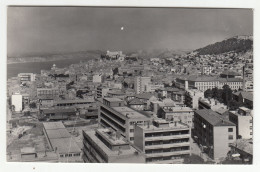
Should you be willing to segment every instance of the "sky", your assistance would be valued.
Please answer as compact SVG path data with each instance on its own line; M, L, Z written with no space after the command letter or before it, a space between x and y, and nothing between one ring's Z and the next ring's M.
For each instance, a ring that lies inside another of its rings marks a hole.
M92 50L105 50L113 51L120 50L124 51L145 50L157 49L184 50L192 50L238 35L253 35L253 11L250 9L205 9L183 8L111 8L89 7L8 7L7 20L7 52L9 57L16 56L24 56L34 54L72 52Z

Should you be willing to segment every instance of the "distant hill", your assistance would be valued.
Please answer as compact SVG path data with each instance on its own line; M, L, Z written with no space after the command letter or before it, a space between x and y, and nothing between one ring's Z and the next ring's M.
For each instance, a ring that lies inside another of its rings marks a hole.
M205 47L195 50L199 55L205 55L209 54L210 55L214 54L216 55L232 51L238 53L242 52L246 52L253 49L253 37L251 36L236 36L222 41L221 42L217 42L213 44L211 44Z

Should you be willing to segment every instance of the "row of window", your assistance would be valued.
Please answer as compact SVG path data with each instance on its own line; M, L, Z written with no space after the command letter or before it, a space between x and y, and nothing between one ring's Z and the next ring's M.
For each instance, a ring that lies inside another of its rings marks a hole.
M75 153L73 154L60 154L60 156L61 158L66 157L70 157L75 156L73 157L80 156L80 153Z

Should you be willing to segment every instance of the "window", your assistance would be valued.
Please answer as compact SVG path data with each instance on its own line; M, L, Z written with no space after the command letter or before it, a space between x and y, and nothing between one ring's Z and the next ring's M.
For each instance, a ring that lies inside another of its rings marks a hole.
M134 129L130 129L130 132L134 132Z
M233 140L233 135L229 135L228 138L229 140Z
M228 128L228 132L233 132L233 128Z
M254 126L250 126L250 129L254 128L252 127Z
M65 154L65 157L68 157L68 154Z
M251 118L250 123L253 123L253 120Z
M250 131L250 135L253 135L252 131L251 133Z
M60 157L64 157L65 156L61 154Z
M71 155L73 154L69 154L69 157L73 156Z
M130 137L130 141L133 141L134 139L134 137Z

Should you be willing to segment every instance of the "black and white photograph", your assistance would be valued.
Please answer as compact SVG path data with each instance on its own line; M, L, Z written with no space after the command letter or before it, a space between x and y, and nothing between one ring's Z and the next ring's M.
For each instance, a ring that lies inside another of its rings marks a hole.
M250 166L255 163L254 158L254 106L254 36L253 32L254 18L254 10L250 8L205 8L169 7L71 6L29 6L9 5L6 10L7 24L6 28L7 50L6 59L5 101L6 111L1 114L6 116L6 140L5 157L7 162L82 163L164 164L235 165L245 165Z

